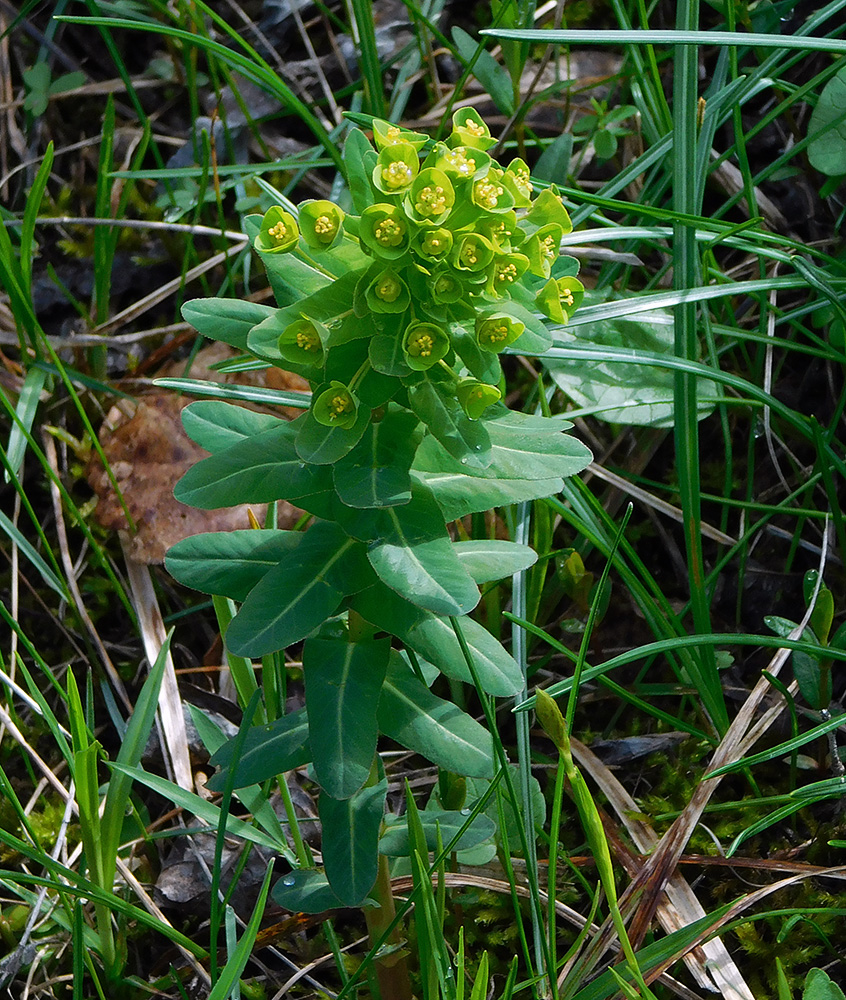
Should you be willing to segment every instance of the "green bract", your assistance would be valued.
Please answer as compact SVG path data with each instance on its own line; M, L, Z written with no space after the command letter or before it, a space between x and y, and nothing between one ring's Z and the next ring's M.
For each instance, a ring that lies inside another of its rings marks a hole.
M456 389L458 399L466 414L472 419L478 419L489 406L500 400L501 394L498 388L471 378L466 378L459 382Z
M421 227L415 234L412 241L412 247L419 256L430 262L442 261L451 251L453 244L453 235L448 229L441 227Z
M558 279L550 278L535 298L538 310L551 319L561 324L566 324L569 320L570 315L577 309L584 296L584 286L576 277L563 277Z
M327 200L315 200L302 203L299 210L299 224L304 241L312 249L325 249L335 242L341 233L343 225L344 213L338 206Z
M476 233L467 233L461 236L453 252L453 261L456 267L460 270L478 272L484 270L493 259L494 251L490 242L482 236Z
M554 222L540 227L530 238L525 245L525 252L529 262L529 269L533 275L549 278L552 264L558 256L560 244L564 234L562 227Z
M496 140L492 138L488 127L475 110L471 108L462 108L453 113L453 133L449 141L450 145L464 145L485 150L496 144Z
M427 370L446 356L450 348L449 338L443 330L431 323L417 321L409 325L403 339L403 351L406 362L412 370L421 371Z
M278 346L279 352L283 359L294 363L319 366L323 364L324 358L323 342L329 334L321 325L306 317L302 317L289 324L283 331L278 340Z
M356 421L358 405L354 396L344 384L338 381L332 381L329 386L316 397L313 406L314 417L317 422L328 427L347 429L353 426Z
M260 231L255 241L256 249L268 253L284 253L294 249L297 245L299 240L299 231L297 223L292 215L279 206L272 206L266 213L263 219Z
M564 235L572 231L572 224L569 215L562 202L560 195L554 185L542 191L534 201L526 216L527 222L539 227L552 223L561 226Z
M402 210L395 205L379 203L372 205L365 209L360 218L359 237L364 246L376 255L388 259L398 259L406 253L409 247L410 231L409 224Z
M426 143L430 141L427 135L402 128L383 120L374 119L372 123L374 143L379 151L389 146L400 144L410 145L416 150L421 149Z
M477 341L480 348L493 353L498 353L518 339L525 329L525 325L521 322L502 312L495 312L477 316L475 328Z
M385 147L380 153L372 174L373 184L381 193L389 195L403 195L410 187L418 172L419 162L416 150L409 142L400 142Z
M406 201L406 209L415 221L439 225L444 221L455 203L455 192L452 184L444 172L434 167L423 169L413 183Z
M375 313L400 313L406 310L410 302L410 295L408 287L396 271L390 269L386 269L379 272L369 283L366 288L365 296L368 307Z

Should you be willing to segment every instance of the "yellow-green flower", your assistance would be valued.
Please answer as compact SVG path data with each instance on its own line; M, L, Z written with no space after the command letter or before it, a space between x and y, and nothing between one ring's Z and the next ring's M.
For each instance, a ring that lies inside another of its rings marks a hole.
M392 123L375 118L372 123L374 143L379 151L387 147L403 143L411 146L417 151L430 140L427 135L402 128Z
M299 223L304 241L312 249L318 250L328 248L338 237L342 231L344 212L332 202L327 200L312 200L301 203L299 210Z
M336 381L331 381L329 387L319 394L313 403L313 415L315 420L324 426L347 429L356 423L358 404L356 398L343 383Z
M397 144L385 146L379 154L376 165L373 169L372 176L374 185L381 193L389 195L403 195L410 187L418 173L419 163L417 153L413 146L406 142L398 142Z
M529 261L529 269L535 276L549 278L552 265L559 255L560 244L564 234L560 225L552 223L541 227L529 239L525 245L524 249Z
M399 206L383 203L379 203L366 208L362 213L359 224L359 237L364 246L377 256L390 260L400 259L408 250L410 237L409 223Z
M453 129L449 141L449 146L467 146L484 150L494 145L496 140L491 137L488 127L475 110L471 108L460 108L453 115Z
M459 383L456 390L458 399L467 416L473 419L478 419L487 407L500 400L501 394L498 388L472 378L464 378Z
M555 279L551 277L536 296L535 303L539 311L553 320L561 324L566 324L572 314L582 302L584 295L584 285L575 277L568 276Z
M300 233L297 223L293 216L280 206L272 206L264 215L260 231L255 242L256 249L266 253L284 253L294 249L297 245Z
M472 202L479 208L486 212L497 213L505 213L514 207L515 201L514 197L504 184L502 180L502 172L497 169L492 168L484 177L474 182L472 188Z
M307 317L303 316L286 326L278 340L278 350L284 360L300 364L319 366L323 365L324 357L323 339L329 334L324 327Z
M436 262L444 259L452 249L453 241L453 235L449 230L442 227L421 227L417 231L412 241L412 248L427 261Z
M475 325L476 337L479 347L492 353L498 353L518 339L524 331L525 327L523 323L502 312L495 312L477 317Z
M407 285L395 270L386 269L379 272L369 283L365 291L366 302L371 311L375 313L402 313L408 308L410 301L410 293Z
M464 295L464 287L450 270L443 270L434 273L427 278L433 300L439 304L452 304L461 300Z
M475 272L483 271L491 262L495 253L490 242L478 233L471 232L462 235L455 246L452 257L455 265L458 269Z
M494 295L501 297L509 297L511 286L520 279L529 268L529 260L522 254L510 253L496 255L490 267L487 290Z
M403 339L403 351L406 362L413 370L422 371L430 368L449 353L450 345L449 339L445 331L431 323L418 321L409 325Z
M417 221L437 225L441 224L455 204L455 191L447 175L441 170L430 167L422 170L415 180L405 202L407 209Z

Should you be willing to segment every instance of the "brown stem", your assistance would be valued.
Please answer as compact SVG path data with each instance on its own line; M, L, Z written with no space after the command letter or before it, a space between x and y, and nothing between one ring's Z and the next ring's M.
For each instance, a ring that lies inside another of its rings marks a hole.
M401 929L398 924L384 941L382 947L389 950L392 945L398 948L381 958L375 958L375 967L380 989L382 1000L412 1000L412 991L405 948L401 948L402 940ZM376 897L380 904L378 908L369 908L364 910L371 946L380 940L388 927L393 921L396 915L387 858L382 854L379 859L378 873L374 891Z

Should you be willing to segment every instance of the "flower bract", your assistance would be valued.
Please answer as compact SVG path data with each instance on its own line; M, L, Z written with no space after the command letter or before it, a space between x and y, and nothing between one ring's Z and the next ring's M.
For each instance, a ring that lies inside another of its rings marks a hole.
M260 231L255 242L256 249L266 253L284 253L293 249L297 246L299 238L299 229L296 221L292 215L280 206L271 206L264 215Z
M355 397L344 384L338 381L332 381L329 386L316 397L313 404L313 415L315 420L324 426L348 429L356 423L358 405Z

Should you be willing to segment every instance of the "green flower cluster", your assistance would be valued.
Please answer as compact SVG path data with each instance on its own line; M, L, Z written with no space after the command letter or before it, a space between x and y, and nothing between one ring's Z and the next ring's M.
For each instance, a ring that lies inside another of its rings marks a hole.
M538 325L537 313L563 325L582 300L584 288L574 275L556 272L560 241L573 225L554 187L542 190L535 198L528 165L517 157L503 168L487 151L496 142L475 110L466 107L454 113L452 133L444 143L379 120L373 121L374 150L361 134L351 178L354 214L325 199L301 204L298 219L278 205L266 212L255 245L265 256L294 253L311 266L345 282L346 310L327 294L303 302L278 335L278 353L316 383L312 417L323 426L349 429L357 424L361 383L372 371L393 379L394 388L380 394L403 403L402 393L425 379L436 383L439 396L453 398L470 419L478 419L487 407L500 399L501 368L495 356ZM332 363L332 349L366 339L369 349L337 352L352 370Z

